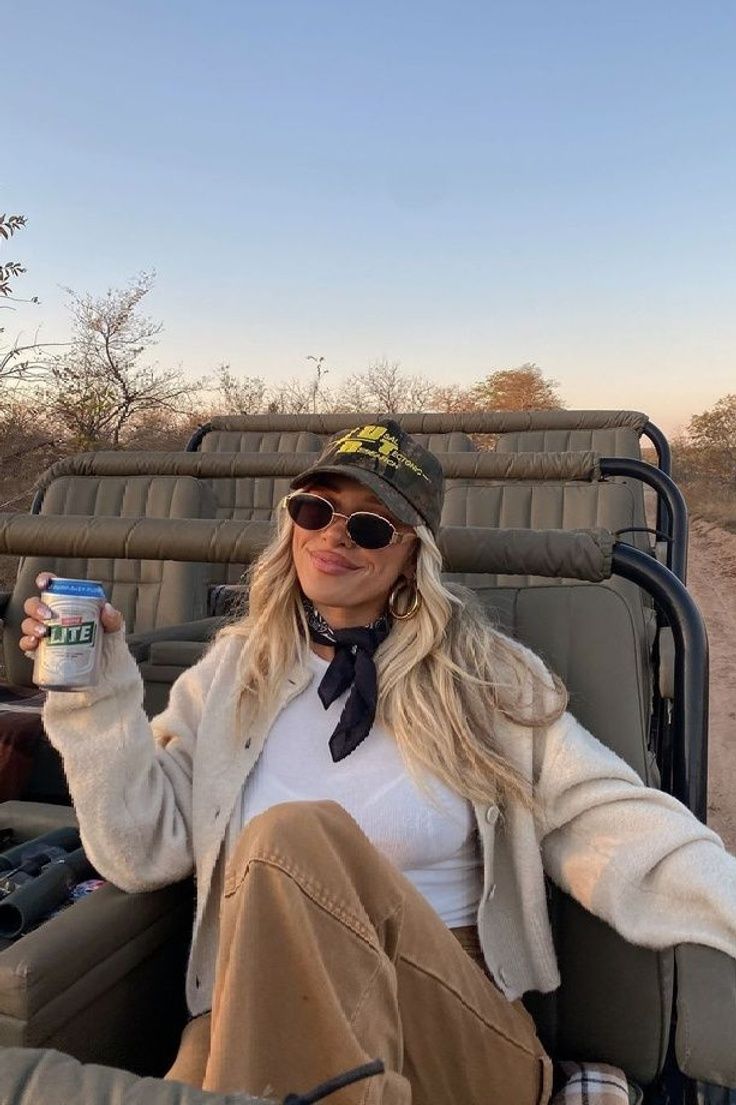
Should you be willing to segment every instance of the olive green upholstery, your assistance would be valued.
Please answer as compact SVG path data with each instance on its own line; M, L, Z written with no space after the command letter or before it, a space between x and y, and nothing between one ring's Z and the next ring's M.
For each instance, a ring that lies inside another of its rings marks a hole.
M542 428L501 434L497 440L496 451L502 453L526 452L530 451L549 452L575 451L592 449L604 457L642 459L639 430L636 426L620 425L602 428L584 428L566 429ZM629 525L643 528L650 524L647 520L644 486L640 481L627 477L614 477L615 481L629 487L633 498L633 516ZM634 542L639 547L646 547L643 543L648 537L640 532ZM666 547L657 551L662 558L666 557Z
M635 524L636 508L635 496L630 487L609 481L563 482L456 480L447 488L441 519L442 526L487 526L497 529L560 529L569 530L602 527L613 532ZM489 576L484 579L473 579L473 585L533 582L529 579L501 580Z
M258 452L271 453L294 452L312 452L321 450L322 442L319 435L298 429L285 431L277 430L221 429L211 429L203 438L199 447L201 452Z
M126 1105L274 1105L273 1100L241 1093L218 1093L205 1091L181 1082L139 1077L126 1071L97 1064L82 1064L77 1060L56 1050L11 1048L6 1050L0 1070L0 1101L5 1105Z
M126 894L107 884L0 951L0 1068L4 1068L3 1047L52 1047L81 1059L123 1067L141 1074L163 1074L174 1056L186 1014L183 981L191 927L193 899L191 883L180 883L152 893ZM40 805L30 802L0 803L0 826L14 829L17 841L28 840L53 828L77 823L70 807Z
M157 560L133 560L114 557L51 557L40 555L24 557L20 564L13 592L4 613L4 647L7 677L13 684L30 684L31 666L18 650L23 601L37 590L35 580L39 570L48 569L61 576L99 580L104 586L109 599L123 613L128 631L147 630L193 620L206 615L208 565ZM192 477L146 475L137 477L61 476L47 488L41 506L40 516L60 519L70 516L137 518L210 518L215 515L216 505L211 489Z
M277 505L289 490L289 479L257 478L213 479L212 486L217 504L217 516L221 518L267 520L271 518ZM225 430L212 430L204 436L199 449L204 453L255 452L267 453L320 452L324 441L316 434L305 432L272 432ZM210 575L212 584L238 582L246 565L232 564L216 568Z
M455 413L417 412L389 414L369 412L233 415L214 416L207 425L205 438L214 432L310 432L323 436L329 436L346 429L392 417L410 434L446 434L460 432L467 434L506 434L539 429L586 430L625 427L633 428L639 436L648 424L648 416L644 412L625 410L578 410L560 409L512 411L489 410Z
M607 1061L622 1067L633 1080L646 1085L654 1079L664 1059L669 1030L673 975L672 952L658 953L632 946L554 887L550 887L550 909L563 986L550 996L530 995L528 1003L547 1047L557 1056ZM570 693L570 711L604 743L623 757L647 783L656 785L657 776L647 744L648 712L644 709L641 666L636 662L637 630L629 602L617 591L603 584L551 584L540 580L536 587L481 588L477 593L502 628L535 650L564 681Z
M513 452L557 452L576 451L592 449L605 457L626 457L634 459L641 459L641 452L639 432L635 428L628 426L614 426L605 428L553 429L540 429L503 433L499 435L495 450L500 453Z
M525 528L530 530L602 527L614 531L636 524L636 497L632 488L621 483L602 481L568 483L515 481L508 482L482 481L455 481L447 490L442 515L442 524L457 526L487 526L494 529ZM656 630L656 617L650 602L636 586L625 580L613 578L606 585L623 597L629 609L633 630L631 646L638 673L637 688L642 719L649 716L653 687L651 652ZM549 587L550 581L534 575L480 574L453 574L447 576L448 580L465 583L473 587ZM561 587L570 581L560 578L554 582Z
M456 431L447 433L417 433L413 435L417 442L432 453L439 454L477 451L477 447L470 437L464 433Z

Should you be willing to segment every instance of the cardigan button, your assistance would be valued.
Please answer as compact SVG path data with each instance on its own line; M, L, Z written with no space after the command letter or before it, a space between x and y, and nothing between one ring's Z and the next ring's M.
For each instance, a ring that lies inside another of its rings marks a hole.
M488 824L495 824L498 818L499 814L498 806L489 806L485 813L485 819Z

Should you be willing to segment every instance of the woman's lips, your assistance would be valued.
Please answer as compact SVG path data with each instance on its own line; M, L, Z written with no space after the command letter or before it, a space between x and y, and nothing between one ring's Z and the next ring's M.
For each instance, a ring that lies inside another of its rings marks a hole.
M333 554L321 552L313 552L309 554L313 565L320 571L327 574L340 575L349 573L358 570L357 566L352 564L348 561L337 554Z

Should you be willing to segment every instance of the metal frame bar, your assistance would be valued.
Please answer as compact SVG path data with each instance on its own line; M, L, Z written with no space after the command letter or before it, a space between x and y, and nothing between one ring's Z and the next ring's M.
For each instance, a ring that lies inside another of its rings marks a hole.
M675 637L675 692L671 744L672 778L663 780L664 784L670 783L670 791L705 823L707 812L707 775L708 757L707 738L708 716L708 642L705 624L698 608L681 580L654 558L624 544L616 543L613 553L613 572L632 581L652 596L665 615Z
M657 453L659 469L669 476L672 474L672 458L671 449L668 441L663 432L652 421L648 421L642 431L642 436L648 437L652 442Z
M668 474L646 462L628 458L601 458L601 471L603 475L634 478L653 488L657 494L657 529L666 531L670 537L667 554L667 566L681 580L685 583L687 572L688 540L689 529L687 505L680 489ZM660 525L660 510L663 506L661 521L665 524Z

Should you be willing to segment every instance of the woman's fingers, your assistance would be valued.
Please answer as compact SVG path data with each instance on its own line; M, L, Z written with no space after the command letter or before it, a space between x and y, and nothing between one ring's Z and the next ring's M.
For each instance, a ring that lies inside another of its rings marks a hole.
M51 617L52 613L49 607L44 604L42 600L36 596L32 596L25 600L23 607L25 613L31 618L41 622Z
M116 632L122 627L123 621L122 614L107 601L101 610L101 620L103 627L106 632Z
M30 653L36 651L39 641L47 634L47 627L44 623L53 616L52 610L37 596L30 596L23 604L24 611L27 616L21 624L22 635L19 641L19 647L23 652ZM122 614L107 601L101 611L101 623L105 632L111 633L120 630L124 624ZM52 572L41 572L36 578L36 582L40 589L44 589L50 579L57 578Z
M46 626L41 622L29 617L23 620L20 627L23 635L27 637L39 639L46 635Z

